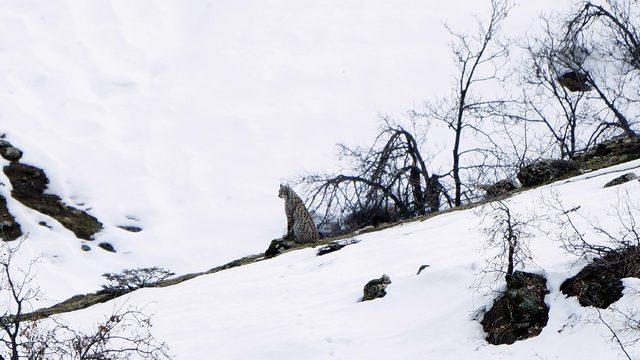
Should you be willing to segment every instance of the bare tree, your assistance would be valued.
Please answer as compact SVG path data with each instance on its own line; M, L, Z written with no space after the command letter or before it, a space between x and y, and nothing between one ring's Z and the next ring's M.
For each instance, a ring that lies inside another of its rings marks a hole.
M531 229L535 224L536 218L532 216L525 216L513 212L507 202L499 200L488 204L479 209L479 214L483 216L483 222L484 226L482 229L487 241L485 245L486 250L496 252L488 261L481 273L480 283L486 275L497 274L498 276L504 276L507 284L510 283L514 270L525 265L531 258L531 253L528 246L529 240L532 236Z
M473 36L457 33L447 27L454 39L451 45L454 62L457 68L456 84L451 95L427 106L426 112L420 115L425 117L429 121L435 120L444 123L453 133L451 176L454 190L453 201L455 206L461 205L465 196L463 171L480 171L486 168L488 159L495 155L493 147L497 145L492 138L494 133L482 127L484 120L501 112L501 108L508 101L484 99L481 95L483 88L501 81L500 73L506 63L508 52L508 46L499 39L500 26L507 16L512 6L508 0L491 0L491 14L488 23L478 22L478 33ZM492 145L484 148L475 143L463 144L471 138L466 132L470 132ZM462 158L473 155L477 158L471 164L466 164Z
M557 59L563 45L560 40L561 36L556 33L556 24L551 22L547 17L541 17L543 35L527 40L522 46L526 52L527 56L520 72L521 81L523 86L523 93L519 115L513 116L519 120L542 125L546 133L551 135L552 142L558 150L560 158L573 158L577 152L585 150L593 146L611 126L598 120L596 111L592 105L586 91L572 91L559 83L558 76L564 71Z
M13 360L28 359L32 360L69 359L85 360L128 359L134 356L152 360L169 359L167 345L156 340L150 332L151 323L150 318L135 308L116 307L113 312L91 330L85 331L76 330L56 318L28 321L24 315L31 310L31 302L42 295L40 289L32 285L35 278L34 266L37 261L32 261L24 268L16 267L15 262L22 241L2 243L0 249L0 292L1 298L8 299L7 307L0 319L0 360Z
M568 71L558 78L570 78L573 83L582 83L586 86L579 91L594 91L596 96L604 106L598 113L604 125L616 127L629 137L638 137L634 127L638 117L637 111L640 62L640 38L637 26L640 22L640 14L635 0L607 0L603 6L587 1L569 15L564 24L567 30L563 39L563 50L557 53L557 62Z
M385 119L379 134L370 148L352 148L339 144L339 158L347 163L351 168L351 173L306 175L302 180L306 187L306 201L311 214L323 213L319 228L331 220L343 224L351 219L356 222L348 227L355 227L363 225L357 217L358 214L365 214L364 218L371 219L376 212L381 212L390 217L385 220L405 218L439 210L441 205L441 198L450 199L439 180L441 176L429 172L425 158L420 151L423 135L417 138L412 131Z

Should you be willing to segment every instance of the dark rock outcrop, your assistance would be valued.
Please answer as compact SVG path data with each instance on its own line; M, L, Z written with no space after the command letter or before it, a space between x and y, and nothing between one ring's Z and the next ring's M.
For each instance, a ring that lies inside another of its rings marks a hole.
M631 138L627 136L621 136L603 142L597 145L592 149L576 155L575 159L581 163L583 168L594 170L615 165L637 159L640 159L640 138Z
M489 199L505 195L512 191L517 189L518 187L515 181L510 179L504 179L490 185L480 186L481 190L485 191L485 198Z
M82 244L81 246L81 250L86 251L90 251L91 249L91 247L90 246L86 244Z
M605 309L622 297L624 288L622 281L623 278L632 277L640 277L640 249L634 246L614 252L610 253L594 260L573 277L564 281L560 288L563 293L568 296L576 296L582 306L592 306Z
M381 278L372 280L368 282L365 286L363 291L364 293L363 297L361 301L368 301L386 296L386 288L391 282L389 276L385 274Z
M626 174L625 174L615 178L604 185L604 188L611 187L623 184L624 183L637 179L637 175L634 173L628 173Z
M23 204L37 211L52 217L57 220L66 228L73 232L78 238L82 239L91 240L94 234L102 230L102 224L94 217L81 210L65 205L57 195L45 194L49 181L43 170L33 166L23 164L14 162L4 167L4 172L10 180L13 188L12 192L12 196Z
M127 231L136 233L142 231L142 228L135 226L130 226L122 225L117 227Z
M0 239L7 241L12 241L17 239L22 236L21 226L17 223L13 215L9 211L7 207L7 203L5 198L0 195Z
M335 241L328 244L318 249L317 254L317 256L321 256L340 250L345 247L359 242L358 240L353 239L349 239L347 240Z
M110 243L104 242L102 242L98 244L99 247L107 251L112 252L116 252L115 248Z
M0 140L0 156L1 156L7 160L14 162L14 161L18 161L22 156L22 151L12 146L8 141L4 140Z
M265 258L272 258L279 255L288 250L296 246L295 242L289 238L281 238L272 240L268 248L265 252Z
M579 166L577 162L570 160L563 160L557 159L555 160L539 160L523 167L518 173L517 177L523 187L531 187L541 185L572 175L577 175L579 168Z
M485 315L481 323L487 335L486 340L493 345L510 344L520 340L524 340L538 335L547 324L549 308L544 301L545 295L549 293L547 289L546 280L543 276L525 272L515 271L504 293L495 300L493 306Z

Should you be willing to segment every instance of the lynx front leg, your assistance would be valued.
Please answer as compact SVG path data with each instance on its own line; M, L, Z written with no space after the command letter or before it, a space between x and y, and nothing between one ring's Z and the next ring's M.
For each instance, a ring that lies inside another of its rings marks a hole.
M292 212L286 211L287 221L287 233L285 236L285 238L290 238L294 235L293 234L294 221Z

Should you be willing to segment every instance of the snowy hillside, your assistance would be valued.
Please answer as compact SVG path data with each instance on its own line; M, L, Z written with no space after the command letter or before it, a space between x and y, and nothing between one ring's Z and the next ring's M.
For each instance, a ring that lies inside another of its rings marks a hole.
M200 270L245 255L263 251L270 240L283 234L285 226L281 200L276 197L278 184L307 171L334 168L333 154L335 142L363 143L374 136L378 112L402 117L404 112L450 85L451 68L443 22L465 30L473 13L486 13L486 6L474 1L449 1L445 7L439 1L360 1L303 3L298 1L107 1L85 2L52 0L35 2L0 1L0 133L24 152L23 162L44 169L51 181L48 192L57 194L68 204L88 211L106 226L95 238L112 244L118 253L110 254L89 243L93 251L81 252L82 242L50 218L29 209L11 198L9 180L0 173L0 193L8 199L8 206L30 238L25 245L25 259L41 257L39 280L49 303L98 288L103 272L157 264L181 273ZM514 36L529 30L538 12L562 6L551 0L518 5L505 29ZM143 231L135 234L119 229L119 225L142 227ZM42 221L50 223L51 229L38 225Z
M154 313L154 333L162 340L168 342L177 359L534 359L617 359L620 350L609 341L610 333L601 323L589 323L598 317L594 308L582 308L575 298L568 298L559 291L560 284L586 264L560 249L560 244L544 233L539 233L530 241L534 261L525 270L546 275L550 292L544 299L550 310L548 323L539 336L510 345L495 346L487 344L481 325L472 317L477 310L491 304L494 294L476 290L472 286L488 255L480 251L485 240L478 228L481 220L476 211L471 209L441 215L422 221L356 237L362 241L325 256L316 256L316 249L297 250L273 259L197 278L168 288L139 290L123 298L79 312L66 314L62 317L74 324L87 326L122 304L144 307L146 313ZM636 161L522 193L508 200L512 209L520 213L549 211L541 202L555 192L568 207L576 206L605 225L614 220L610 215L620 196L628 196L634 202L640 201L640 187L637 181L603 190L604 183L640 164ZM387 273L392 280L385 298L359 303L364 283ZM637 304L637 295L627 294L615 305L622 307ZM628 279L627 285L639 287L637 280ZM418 267L431 265L417 276ZM640 356L640 347L636 346L632 355ZM611 309L601 311L607 320Z

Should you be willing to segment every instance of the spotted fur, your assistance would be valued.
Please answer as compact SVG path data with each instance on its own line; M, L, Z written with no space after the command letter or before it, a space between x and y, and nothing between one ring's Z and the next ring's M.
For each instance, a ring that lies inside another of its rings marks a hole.
M304 204L300 197L287 185L280 185L280 188L278 196L285 200L285 212L287 219L287 235L284 237L293 237L293 240L297 243L309 243L319 241L319 235L316 226Z

